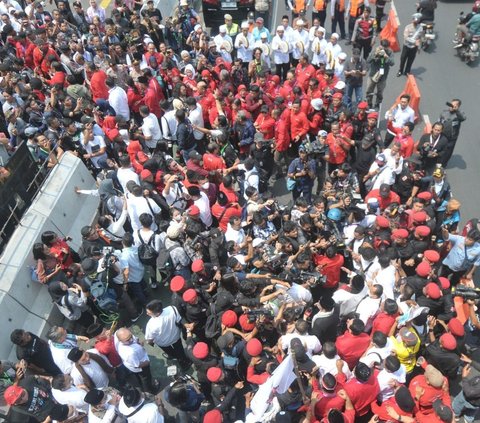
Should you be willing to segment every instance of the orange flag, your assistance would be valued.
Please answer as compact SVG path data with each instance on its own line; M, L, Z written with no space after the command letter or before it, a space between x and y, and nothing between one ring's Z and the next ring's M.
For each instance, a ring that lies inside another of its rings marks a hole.
M415 112L415 121L417 122L420 116L419 106L421 97L420 91L418 87L414 76L410 74L407 78L407 81L404 88L401 93L397 98L393 107L399 104L401 95L407 94L411 97L409 105Z
M387 39L390 43L390 47L392 51L396 52L400 51L400 47L398 39L398 34L397 36L399 25L399 20L395 9L392 7L389 13L388 19L386 24L382 30L380 34L380 40Z

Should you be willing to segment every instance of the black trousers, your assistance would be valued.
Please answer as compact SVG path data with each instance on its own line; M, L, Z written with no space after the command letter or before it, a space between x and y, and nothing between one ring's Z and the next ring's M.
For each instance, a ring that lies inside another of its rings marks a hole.
M312 12L312 23L315 18L318 18L320 22L320 26L324 27L325 25L324 26L326 19L326 10L322 11L314 12Z
M278 75L279 76L281 81L284 81L287 73L290 68L290 63L285 63L281 64L277 64L275 65L276 69L276 75Z
M459 282L460 280L467 271L454 271L447 266L446 265L442 265L441 270L441 274L443 277L447 277L451 275L450 280L450 282L452 286L456 286Z
M363 57L366 61L372 49L372 45L371 44L372 40L370 39L357 39L354 44L354 47L359 48L362 53L363 50Z
M340 30L340 34L342 39L346 38L345 27L345 11L339 12L341 11L335 10L335 12L332 21L332 33L336 32L337 23L338 23Z
M404 74L408 74L411 72L411 68L416 56L417 52L417 47L411 48L407 47L404 45L402 49L401 56L399 72L403 73Z
M135 386L140 388L144 392L148 392L154 394L156 394L154 386L153 387L150 365L144 367L141 372L136 373L131 371L127 368L128 374L127 379Z
M161 349L167 354L169 358L178 360L181 365L184 366L189 365L190 361L186 355L184 349L181 339L180 337L175 343L169 346L160 346Z

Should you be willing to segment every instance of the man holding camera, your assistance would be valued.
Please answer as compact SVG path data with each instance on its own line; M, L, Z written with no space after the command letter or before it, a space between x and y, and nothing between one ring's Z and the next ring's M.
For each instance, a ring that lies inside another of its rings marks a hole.
M367 65L369 65L369 72L366 90L366 97L368 102L369 108L373 107L378 108L383 100L383 94L386 84L390 68L394 65L393 54L392 50L389 47L389 41L385 39L381 41L379 46L372 52L369 55L367 59ZM373 100L375 89L376 91L376 101L374 106Z
M306 150L301 146L299 149L299 157L293 160L290 164L288 170L288 177L296 180L295 186L292 192L293 198L295 200L301 196L305 197L305 198L309 204L311 201L312 191L316 173L316 164L314 160L308 158Z
M460 109L461 103L461 99L454 99L450 102L446 102L448 109L443 111L440 115L439 121L445 126L443 132L447 139L448 143L442 161L442 166L446 167L453 153L459 134L462 122L466 120L466 116Z

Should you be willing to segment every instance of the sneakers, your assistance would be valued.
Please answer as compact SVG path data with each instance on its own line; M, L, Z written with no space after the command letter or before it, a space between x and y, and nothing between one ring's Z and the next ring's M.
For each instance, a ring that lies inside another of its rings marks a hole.
M453 47L456 49L457 49L463 46L463 43L458 43L460 44L457 44Z
M152 289L156 289L158 286L159 285L155 282L151 282L150 285L150 286Z
M398 77L402 76L402 72L400 70L397 74L397 78Z
M132 318L131 317L131 322L134 323L143 315L144 309L142 308L138 315L136 317Z

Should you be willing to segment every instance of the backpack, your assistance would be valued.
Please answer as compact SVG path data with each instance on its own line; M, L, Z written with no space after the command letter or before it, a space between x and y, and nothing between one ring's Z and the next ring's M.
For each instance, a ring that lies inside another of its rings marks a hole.
M249 202L247 201L243 206L241 212L241 220L242 222L246 222L248 217L248 209L247 209Z
M257 175L259 179L258 188L259 193L263 193L267 191L268 189L268 174L265 170L261 169L258 169L258 170L251 173L250 176L255 175Z
M468 402L474 402L477 404L480 397L480 376L476 376L469 379L464 379L462 382L462 386L464 395Z
M158 255L158 253L155 248L151 245L152 241L155 237L154 233L149 239L148 243L145 243L140 233L139 229L137 233L141 244L138 248L138 256L141 263L145 265L151 266L155 266Z
M211 302L210 307L210 313L206 321L204 332L206 337L210 339L213 339L221 335L221 315L215 312L215 304Z
M90 292L94 299L98 307L103 311L112 312L116 312L118 309L115 292L113 289L108 288L107 284L99 280L92 281L90 288Z
M179 247L179 245L175 245L167 249L162 248L158 254L156 261L157 269L162 275L163 280L170 278L175 270L175 267L172 260L170 252Z

